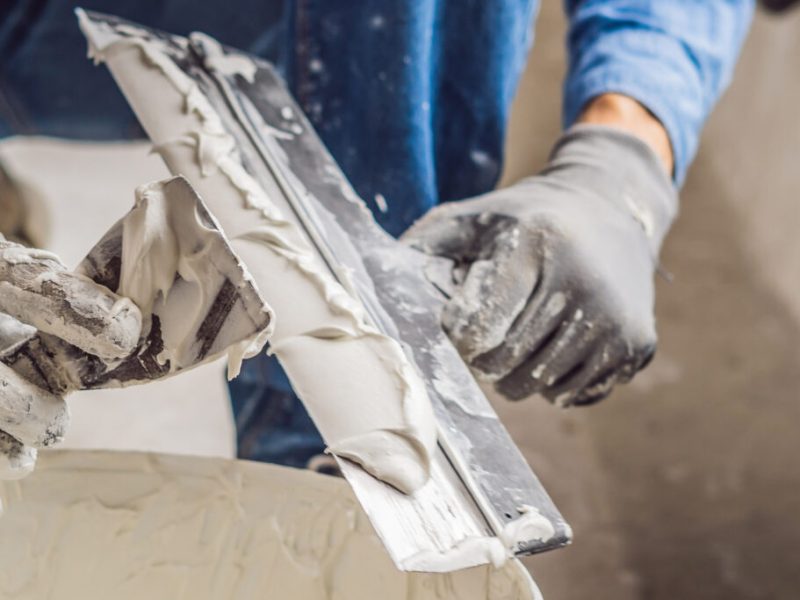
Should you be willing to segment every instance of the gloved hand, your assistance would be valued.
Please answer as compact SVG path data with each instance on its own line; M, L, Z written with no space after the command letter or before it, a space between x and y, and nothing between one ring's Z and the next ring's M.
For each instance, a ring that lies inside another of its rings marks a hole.
M0 353L28 339L38 330L58 337L105 360L113 360L125 357L135 349L138 343L142 325L141 313L135 304L82 276L69 273L56 256L44 251L26 248L6 241L0 235ZM36 458L36 449L53 445L63 438L69 417L67 406L62 398L36 386L0 362L0 479L13 479L25 476L33 469Z
M453 260L455 290L444 309L442 323L455 345L479 377L495 382L496 389L509 399L521 399L538 392L561 406L592 403L606 396L617 382L626 382L652 358L656 344L653 279L660 245L677 211L677 192L654 152L640 139L619 129L597 125L578 125L569 130L556 144L549 165L538 175L524 180L511 187L470 200L445 204L432 210L410 228L403 239L419 250Z

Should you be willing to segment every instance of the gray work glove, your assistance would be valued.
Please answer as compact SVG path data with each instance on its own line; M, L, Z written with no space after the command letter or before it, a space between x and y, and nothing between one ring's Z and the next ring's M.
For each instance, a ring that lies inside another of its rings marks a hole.
M140 310L129 300L121 297L85 277L68 272L56 256L44 251L26 248L6 241L0 235L0 354L29 339L37 330L56 336L89 353L108 361L122 358L130 354L138 344L142 323ZM36 449L53 445L63 438L69 417L67 406L62 398L36 386L0 362L0 479L16 479L31 473L36 459Z
M443 327L479 377L494 382L497 390L509 399L520 399L539 393L562 406L592 403L606 396L616 383L627 381L652 358L656 344L654 309L654 277L660 245L677 211L677 192L655 153L640 138L611 127L579 124L568 131L556 144L549 164L539 175L523 180L511 187L470 200L445 204L432 210L408 230L403 240L424 252L453 260L454 289L442 316Z

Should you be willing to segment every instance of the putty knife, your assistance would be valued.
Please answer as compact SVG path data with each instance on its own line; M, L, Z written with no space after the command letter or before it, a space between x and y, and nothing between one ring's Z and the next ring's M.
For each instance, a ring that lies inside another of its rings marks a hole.
M433 462L430 482L409 497L372 477L353 463L342 462L343 471L397 567L404 570L449 571L487 562L488 558L468 551L473 544L497 538L515 554L531 554L569 544L571 531L510 437L469 370L441 328L439 318L445 298L424 276L431 266L429 258L400 244L378 226L364 203L357 196L270 63L226 48L227 56L251 59L256 67L252 77L222 73L206 66L204 45L189 39L155 31L111 16L79 11L82 29L93 47L102 48L124 39L158 44L160 53L189 76L219 114L228 133L234 138L245 169L282 206L288 206L332 274L360 300L375 327L398 340L424 379L438 421L439 447ZM159 118L141 107L154 91L142 88L135 74L110 61L109 67L151 138L159 139ZM549 533L520 526L523 520L534 513L541 516ZM353 377L359 377L358 365L353 365Z
M162 333L171 325L167 322L173 302L180 310L190 284L176 277L163 303L156 305L152 314L146 315L147 328L136 351L124 359L110 363L88 354L56 337L42 333L36 333L0 353L0 361L37 385L54 393L61 394L79 390L122 387L151 381L181 372L219 357L232 347L266 331L271 324L271 313L241 262L203 202L188 182L183 177L175 177L161 184L164 190L164 202L178 202L194 211L195 216L209 234L203 252L211 275L204 284L202 309L205 315L193 331L187 331L187 351L181 353L179 365L160 357L165 345ZM121 220L113 226L93 248L78 268L78 272L116 292L119 288L124 233Z

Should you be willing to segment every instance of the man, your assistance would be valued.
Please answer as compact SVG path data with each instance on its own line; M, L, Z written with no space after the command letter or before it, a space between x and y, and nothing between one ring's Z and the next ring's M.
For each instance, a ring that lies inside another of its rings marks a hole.
M530 42L536 0L507 0L315 2L304 0L268 3L244 0L227 4L97 0L84 7L114 13L150 26L180 33L201 29L228 44L267 57L279 66L305 111L355 187L387 230L423 251L453 258L458 286L443 315L443 325L474 372L511 400L541 394L562 406L589 404L606 396L617 383L627 381L652 358L656 343L653 282L660 246L677 212L677 191L695 152L701 126L729 79L752 14L753 0L669 0L568 0L570 67L564 90L564 135L556 142L549 165L542 172L507 189L491 192L500 174L503 137L509 108ZM82 59L83 44L66 0L17 1L8 7L0 31L0 134L42 134L95 139L119 139L139 134L133 118L108 76ZM325 447L275 360L262 356L248 362L241 377L230 384L242 457L303 467Z

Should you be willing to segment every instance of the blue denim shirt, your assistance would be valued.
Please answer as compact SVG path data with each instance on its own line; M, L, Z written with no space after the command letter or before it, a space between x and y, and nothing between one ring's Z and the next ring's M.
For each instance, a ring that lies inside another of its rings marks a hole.
M396 235L434 204L476 195L493 188L501 172L503 143L509 108L532 41L532 25L538 6L537 0L315 0L196 2L189 0L84 0L85 8L115 13L147 25L180 33L202 30L277 63L326 144L381 223ZM753 11L753 0L568 0L570 67L564 90L564 126L569 126L589 99L604 92L620 92L636 98L656 115L666 127L674 148L676 181L680 184L694 155L703 122L729 80ZM77 3L66 0L6 0L0 20L0 135L39 134L88 139L114 139L140 136L139 128L108 74L85 59L85 45L71 10Z

